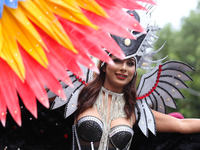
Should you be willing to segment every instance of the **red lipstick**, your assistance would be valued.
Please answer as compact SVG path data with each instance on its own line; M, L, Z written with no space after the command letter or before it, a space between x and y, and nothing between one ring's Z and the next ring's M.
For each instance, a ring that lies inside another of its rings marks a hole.
M126 79L127 75L123 74L115 73L116 77L122 80Z

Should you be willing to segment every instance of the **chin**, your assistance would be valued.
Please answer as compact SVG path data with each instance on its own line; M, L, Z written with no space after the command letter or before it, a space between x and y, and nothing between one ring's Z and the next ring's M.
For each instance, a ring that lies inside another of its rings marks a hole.
M115 83L114 86L118 88L125 88L123 87L129 83L125 83L117 82L119 83Z

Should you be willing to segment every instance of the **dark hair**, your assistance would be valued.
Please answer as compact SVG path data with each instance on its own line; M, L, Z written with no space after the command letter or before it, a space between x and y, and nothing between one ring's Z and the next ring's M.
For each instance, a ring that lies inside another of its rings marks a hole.
M84 87L80 93L78 99L78 109L77 109L75 118L77 119L78 115L79 115L87 109L92 107L96 100L99 94L101 87L104 83L106 74L103 70L104 66L105 68L107 64L105 63L103 67L101 67L102 61L100 61L99 66L99 68L100 74L95 74L94 76L94 80ZM132 80L126 85L124 87L123 91L125 100L125 104L124 109L126 114L128 118L130 118L134 111L134 107L136 99L136 83L137 73L136 73Z

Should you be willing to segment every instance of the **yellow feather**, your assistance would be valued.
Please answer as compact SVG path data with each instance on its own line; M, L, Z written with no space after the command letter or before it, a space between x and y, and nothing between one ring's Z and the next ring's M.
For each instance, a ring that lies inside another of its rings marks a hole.
M5 60L7 63L13 70L18 76L22 81L23 82L24 82L25 76L25 68L19 51L18 48L16 41L13 36L9 36L8 38L8 34L9 32L3 24L4 29L3 31L3 35L4 39L3 46L1 52L1 58Z
M40 38L41 40L41 38L37 31L26 16L22 9L21 8L21 7L16 8L18 9L12 9L5 7L4 6L4 11L9 12L9 14L8 18L12 17L17 20L16 21L16 22L25 29L26 29L30 32L31 32L34 37L39 40ZM2 18L3 20L4 15ZM13 26L15 24L14 22Z
M92 12L96 14L107 18L109 17L102 7L94 0L76 0L76 2L78 5L79 6L82 8ZM67 1L69 0L65 0L63 1Z
M64 18L73 22L89 26L95 29L98 29L98 27L90 22L87 18L82 12L79 8L79 12L78 9L74 11L73 12L74 8L75 7L72 7L67 3L63 1L61 2L63 3L56 3L57 0L46 0L46 2L53 12L58 15Z
M44 7L42 12L38 7L37 6L37 5L32 2L33 1L28 0L27 3L21 2L22 9L26 14L31 21L32 21L38 26L42 29L50 36L53 38L59 43L68 49L76 53L77 53L77 51L72 44L69 38L60 24L56 18L54 16L54 20L51 19L46 17L47 16L50 14L47 15L46 13L43 13L48 11L48 9L44 11ZM51 13L53 12L48 12Z
M57 9L56 6L59 5L67 8L74 12L79 13L81 10L78 5L77 6L76 0L66 0L68 1L62 0L45 0L47 3L48 1L54 3L54 7L55 5L54 9Z
M18 2L18 8L14 9L4 6L4 12L2 17L0 20L0 57L5 60L14 71L19 77L23 81L25 77L25 68L23 62L17 43L18 43L23 47L25 51L39 63L46 68L48 67L48 61L46 56L44 50L48 50L45 44L42 40L39 34L35 28L32 24L32 22L35 24L60 44L69 50L73 51L75 53L79 53L74 47L72 43L67 34L58 20L54 14L56 14L70 21L84 25L89 26L97 30L99 27L91 23L87 18L82 12L81 8L85 9L92 12L104 17L108 17L105 11L93 0L27 0Z
M10 26L10 31L20 44L29 54L30 55L44 67L47 68L48 62L47 58L42 47L41 46L39 42L32 34L32 33L29 28L25 28L23 23L22 25L18 20L16 20L15 16L12 16L9 11L6 10L8 9L4 9L4 14L2 20L5 20L8 26L9 24ZM31 24L30 24L26 26L31 26ZM38 39L42 39L40 37L40 35Z

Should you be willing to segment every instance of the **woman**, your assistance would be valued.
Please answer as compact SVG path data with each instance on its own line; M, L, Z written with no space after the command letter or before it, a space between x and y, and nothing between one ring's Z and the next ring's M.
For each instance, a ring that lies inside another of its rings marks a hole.
M114 65L105 64L99 67L100 72L91 83L84 87L79 96L78 105L78 110L76 111L75 130L76 137L75 144L75 149L79 147L80 148L85 150L96 149L101 149L99 150L107 149L111 150L118 149L129 149L130 144L134 133L132 127L136 122L135 114L134 112L136 97L136 92L135 88L137 75L136 70L136 59L133 57L124 60L120 60L114 56L111 56L114 62ZM152 110L156 121L156 127L158 132L172 132L189 133L193 133L200 132L200 119L177 119L168 115L163 114L156 111Z
M143 62L147 62L145 58L156 53L155 51L150 54L145 51L152 46L155 42L151 45L152 37L158 39L155 33L160 29L156 27L148 25L146 29L147 33L146 34L130 31L131 33L137 37L137 40L130 39L111 35L111 36L117 43L125 54L125 59L121 60L112 55L111 56L114 62L114 66L101 61L99 66L100 74L96 75L93 81L83 88L78 99L78 108L75 115L75 123L73 127L73 145L72 149L94 150L113 150L117 149L124 150L129 150L134 132L132 129L133 125L137 123L143 133L148 137L148 130L155 134L155 127L158 132L177 132L186 134L200 132L200 119L178 119L159 112L165 112L165 105L174 107L173 97L176 98L184 98L177 89L186 88L182 81L191 80L185 77L184 71L192 71L193 69L186 64L174 61L170 61L158 66L153 69L143 78L141 78L142 82L139 86L136 93L137 68L143 68ZM135 17L139 21L141 19L136 11L127 11L130 15ZM157 106L151 106L156 101ZM156 100L160 98L160 102ZM151 110L149 106L154 109Z
M102 126L103 130L100 129L100 133L103 132L103 137L99 136L95 141L89 141L94 142L94 146L96 147L100 146L99 149L104 149L108 147L114 149L115 149L111 143L108 145L109 141L108 136L115 133L113 132L117 130L124 130L128 131L122 136L128 138L124 141L117 141L122 143L120 149L128 147L133 134L132 127L135 122L134 108L134 104L136 93L135 89L136 77L135 71L136 67L135 64L136 62L134 58L130 58L126 60L120 60L114 56L110 56L113 60L115 65L104 64L100 69L100 74L95 77L94 81L88 84L81 92L79 96L78 107L76 114L76 122L81 126L77 127L78 133L82 132L81 128L86 126L84 124L80 124L84 118L89 121L93 124L94 122L90 120L96 118L95 119L101 122L99 125ZM94 139L93 134L97 132L95 126L92 126L92 128L88 128L88 130L80 134L86 134L86 139L89 138ZM87 146L81 149L90 149L90 145L84 142ZM89 134L89 130L94 130L91 137L87 136ZM112 142L116 147L115 139L113 139ZM86 118L87 116L91 116L95 118ZM78 139L82 139L80 135ZM86 124L88 123L84 120Z

